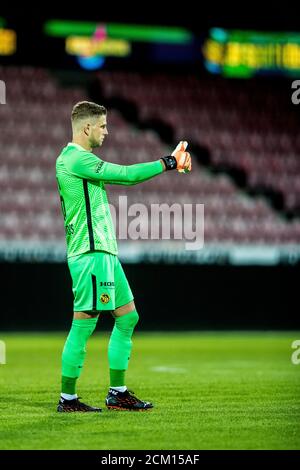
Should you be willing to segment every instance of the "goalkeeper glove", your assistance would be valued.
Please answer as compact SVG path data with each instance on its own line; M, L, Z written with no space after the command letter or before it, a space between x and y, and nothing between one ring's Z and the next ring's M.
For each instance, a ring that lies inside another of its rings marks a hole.
M177 161L177 168L178 172L182 172L187 173L191 171L192 169L191 157L189 153L185 151L188 145L188 141L180 141L179 143L171 155L175 157Z

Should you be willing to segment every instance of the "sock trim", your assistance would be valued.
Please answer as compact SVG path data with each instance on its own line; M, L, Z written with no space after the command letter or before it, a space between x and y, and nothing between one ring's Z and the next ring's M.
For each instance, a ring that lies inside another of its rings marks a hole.
M125 386L115 387L110 386L110 388L111 390L115 390L119 392L124 393L127 389L128 388L124 385Z
M78 398L78 395L76 394L71 394L61 393L61 398L63 398L65 400L72 400Z

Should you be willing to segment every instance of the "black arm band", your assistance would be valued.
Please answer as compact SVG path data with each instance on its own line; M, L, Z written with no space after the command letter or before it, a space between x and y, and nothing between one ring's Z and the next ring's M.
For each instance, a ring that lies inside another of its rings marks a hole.
M166 157L161 157L161 158L164 162L166 166L166 170L172 170L177 168L177 161L175 157L173 156L164 156Z

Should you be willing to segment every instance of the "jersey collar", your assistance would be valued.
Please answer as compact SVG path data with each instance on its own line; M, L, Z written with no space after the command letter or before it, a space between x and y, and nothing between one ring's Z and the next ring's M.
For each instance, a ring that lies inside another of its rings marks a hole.
M80 150L87 151L87 150L83 148L83 147L78 144L71 142L70 141L67 145L67 147L72 146L76 147L79 151Z

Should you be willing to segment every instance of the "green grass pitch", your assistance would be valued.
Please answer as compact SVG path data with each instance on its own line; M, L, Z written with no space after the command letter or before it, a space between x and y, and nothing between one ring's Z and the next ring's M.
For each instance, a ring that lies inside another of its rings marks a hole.
M2 333L0 339L6 343L6 364L0 366L0 449L54 449L143 450L262 449L300 449L300 365L293 365L291 360L293 340L300 339L300 332L212 332L148 333L136 332L130 366L127 376L127 384L139 397L153 401L155 407L152 411L140 413L108 411L103 405L108 387L108 370L107 353L108 333L102 333L99 327L89 341L85 366L78 384L78 393L87 404L103 406L103 412L99 414L58 414L56 409L60 388L60 360L65 334L61 333Z

